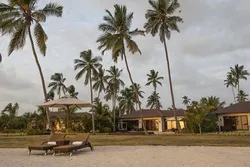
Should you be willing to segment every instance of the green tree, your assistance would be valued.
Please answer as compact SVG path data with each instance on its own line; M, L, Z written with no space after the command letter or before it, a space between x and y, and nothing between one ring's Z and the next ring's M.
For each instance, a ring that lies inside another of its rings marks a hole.
M224 85L227 87L229 87L229 85L232 89L233 98L235 103L236 103L236 99L234 90L235 86L236 88L237 82L233 75L229 72L227 75L226 81L225 79L224 81Z
M119 109L121 110L122 114L128 114L134 111L135 111L135 103L133 95L133 90L130 88L126 88L123 90L121 90L121 96L118 97L119 103Z
M97 75L93 77L94 84L93 85L93 89L96 91L98 91L98 95L97 97L99 98L101 92L105 92L105 87L106 87L105 85L107 82L105 75L105 71L101 66L98 70L98 71Z
M62 94L62 91L64 96L67 91L67 88L64 83L66 79L67 78L64 78L62 73L56 73L52 75L51 78L52 82L49 83L48 87L51 88L50 92L54 92L56 91L58 96L59 96L60 99L61 97L61 92Z
M156 91L157 85L163 86L161 85L163 84L159 81L165 79L161 76L158 76L158 72L159 74L158 70L156 73L155 70L150 70L150 72L148 75L147 73L148 79L147 78L148 83L147 81L146 86L151 85L153 85L155 93Z
M248 96L248 94L242 90L240 90L239 93L236 98L238 102L243 102L249 99L247 98Z
M107 80L107 87L106 92L105 99L108 100L112 99L112 103L113 109L112 108L114 121L113 126L113 131L115 131L116 124L115 119L116 121L116 103L118 96L119 95L117 95L121 88L122 87L125 85L121 78L121 76L122 70L120 70L115 66L111 66L109 70L107 70L108 73L105 77L106 82Z
M49 91L47 94L47 101L52 100L54 100L55 94L54 92Z
M238 95L240 92L240 79L247 80L247 76L250 75L247 70L244 69L244 65L239 66L237 63L234 68L232 67L230 67L230 70L229 75L232 75L235 80L235 82L238 88Z
M158 93L154 91L148 98L147 100L147 104L146 107L150 107L150 109L159 109L159 111L162 107L162 103L161 105L160 98L159 93Z
M18 103L15 103L14 105L11 103L9 103L9 105L8 103L2 111L2 115L5 114L6 114L11 118L15 118L13 117L17 116L19 108L20 108Z
M165 50L165 54L167 63L169 80L170 89L172 101L172 105L175 118L176 122L176 125L177 129L180 129L180 125L178 123L176 115L176 108L175 104L174 93L172 83L170 67L170 63L168 53L166 41L166 36L168 40L169 38L170 40L171 32L171 31L175 31L179 32L179 29L177 25L178 22L182 22L182 18L173 15L176 10L180 7L180 5L177 0L159 0L153 1L155 0L149 0L149 4L151 5L152 9L148 9L145 15L147 21L144 26L145 30L146 28L146 33L151 33L152 37L159 33L160 40L164 45Z
M189 105L191 101L191 100L188 96L184 96L182 97L183 101L182 104L186 105L187 109Z
M95 56L97 57L93 57L92 52L91 50L87 50L80 53L80 59L75 59L74 61L75 65L74 68L75 70L79 70L80 71L76 74L75 79L78 80L84 75L85 75L84 85L88 85L88 83L90 87L91 99L91 103L93 103L93 89L92 80L93 76L96 76L98 72L97 70L102 66L100 63L102 61L101 57ZM92 131L94 135L95 133L95 124L94 113L92 109Z
M115 10L113 16L109 10L105 10L107 14L107 15L102 18L105 22L99 25L99 30L103 32L103 34L98 38L97 42L100 44L98 48L104 54L105 51L110 50L112 51L112 57L115 63L117 61L120 56L121 60L124 58L127 71L128 71L129 77L130 80L132 85L134 85L134 83L129 67L127 59L126 50L126 48L133 54L137 52L141 54L141 51L140 51L138 46L134 40L131 38L134 36L140 35L144 35L144 31L138 30L139 29L131 30L130 31L132 23L133 13L131 13L127 14L127 10L126 6L122 5L116 5L118 4L114 5ZM137 100L140 104L139 99L138 92L136 92L137 94ZM145 133L147 133L146 130L145 126L143 126ZM140 110L141 112L141 107Z
M38 68L42 84L43 91L44 95L44 100L47 101L47 95L46 86L41 66L39 62L37 54L35 48L35 46L31 31L32 24L34 29L34 36L38 47L41 53L45 56L47 47L46 44L48 37L43 28L41 23L45 22L48 16L53 16L60 17L62 16L63 8L61 5L54 3L50 3L46 4L44 8L37 10L37 0L8 0L8 4L0 3L0 30L3 35L10 35L11 37L8 54L9 55L15 50L21 49L25 46L26 40L26 36L28 35L31 43L33 55ZM50 126L49 109L47 111L47 120Z
M76 98L76 100L79 93L77 91L76 93L75 86L74 85L70 85L67 89L67 91L70 97Z

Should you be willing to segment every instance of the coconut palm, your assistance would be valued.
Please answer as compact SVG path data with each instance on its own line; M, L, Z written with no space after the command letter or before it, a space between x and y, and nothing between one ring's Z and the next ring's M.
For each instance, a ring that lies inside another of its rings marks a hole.
M100 93L105 91L105 85L107 82L105 76L105 71L101 66L98 70L98 71L97 75L93 77L94 84L93 85L93 89L96 91L98 91L98 96L97 96L99 99Z
M115 63L117 61L119 57L120 57L122 61L123 59L124 58L127 71L132 85L134 85L134 83L129 67L127 59L126 50L127 49L133 54L137 52L141 55L141 51L140 51L138 46L134 40L132 38L133 36L144 35L144 31L138 30L139 29L131 30L131 29L133 14L134 13L127 13L127 8L123 5L118 5L114 5L115 10L113 15L109 10L105 10L107 14L107 15L102 18L105 22L99 25L99 30L103 32L103 34L96 40L100 44L98 48L100 50L102 50L102 54L104 54L106 50L111 50L112 52L112 57ZM139 99L138 92L136 92L137 94L137 100L140 104ZM143 126L145 133L147 133L145 127L146 126ZM144 125L143 121L142 122Z
M151 85L153 85L155 93L156 91L157 85L163 86L161 85L163 84L159 81L165 79L161 76L158 76L158 72L159 74L158 70L156 73L155 70L150 70L150 72L151 73L147 74L148 78L148 83L147 81L146 86Z
M159 93L158 93L154 91L148 98L147 100L147 104L146 107L150 107L150 109L161 109L162 107L162 103L161 105L160 98Z
M47 100L49 101L50 100L54 100L55 94L54 92L50 91L47 93Z
M165 54L167 63L168 71L169 82L172 101L172 105L175 118L176 122L176 126L178 130L180 127L177 120L175 103L174 94L172 83L170 67L170 63L168 53L166 41L166 36L168 40L169 38L170 40L171 32L171 31L175 31L179 32L179 29L177 25L178 22L182 22L182 18L173 15L176 10L180 7L180 5L177 0L159 0L153 1L155 0L149 0L149 4L151 5L152 9L148 9L145 15L147 21L144 26L145 30L146 28L146 33L151 33L152 36L155 36L158 32L160 39L160 40L163 44L165 49Z
M118 97L119 103L119 107L123 114L128 114L134 111L135 111L135 103L133 95L133 90L130 88L126 88L120 92L122 94L120 95L122 96Z
M190 104L191 100L188 96L184 96L182 97L183 101L182 104L183 104L187 106Z
M98 70L102 65L99 63L102 61L101 57L95 56L97 57L93 57L92 52L91 50L87 50L80 53L80 59L75 59L74 61L75 65L74 68L75 70L79 70L80 71L76 74L75 79L78 80L84 76L85 76L84 85L88 85L89 83L90 89L91 99L91 103L93 103L93 89L92 80L93 76L96 76L98 72ZM94 112L92 112L92 131L94 135L95 133L95 127L94 116Z
M47 47L46 44L48 37L43 28L41 24L47 20L47 17L51 16L62 17L63 8L61 5L54 3L50 3L46 4L44 8L40 9L37 9L37 0L8 0L8 4L0 3L0 30L3 35L10 35L11 37L8 54L9 56L15 50L21 49L25 46L27 34L30 40L33 54L36 63L38 68L42 84L43 91L44 95L44 100L47 101L47 96L46 85L44 79L43 73L38 58L35 48L35 45L31 31L32 28L34 28L34 35L36 42L37 46L41 53L45 56ZM49 112L47 109L47 120L50 126Z
M231 73L228 73L227 76L226 80L224 80L224 85L227 87L231 86L233 95L234 102L236 103L235 95L234 88L235 86L236 88L237 82L236 80Z
M108 100L112 99L113 111L114 122L113 127L114 125L113 129L115 132L115 125L116 125L115 121L116 117L115 118L116 112L116 102L118 97L117 95L121 88L122 86L123 88L125 84L124 83L121 79L121 76L122 70L120 70L115 66L111 66L109 70L107 70L108 74L105 77L106 82L107 80L107 87L106 92L105 99ZM120 116L120 113L119 114Z
M6 114L9 115L10 118L15 118L13 117L17 116L19 107L19 105L18 103L16 103L13 105L12 103L8 103L10 104L7 104L5 108L2 110L2 114Z
M250 75L247 70L244 69L244 65L239 66L237 63L234 68L232 67L230 67L230 70L229 75L233 75L232 76L235 80L236 84L238 88L238 95L240 92L240 79L247 80L247 76Z
M66 78L64 78L62 73L56 73L52 75L51 78L52 82L50 83L49 83L48 87L51 88L50 92L54 92L56 91L58 96L60 97L58 98L61 98L61 94L62 92L64 96L67 90L67 88L64 83L66 80Z
M133 95L136 105L136 110L137 110L139 105L141 105L141 103L139 99L139 101L140 103L137 103L136 98L136 90L133 89L136 88L139 96L139 98L144 98L144 96L142 94L146 93L145 92L141 90L140 91L141 87L140 84L134 83L134 87L133 85L130 85L130 87L133 91Z
M77 91L76 93L75 86L74 85L70 85L67 89L67 91L70 97L76 98L76 100L79 93Z
M248 96L248 94L242 90L240 90L239 93L236 98L238 102L243 102L249 99L247 98Z

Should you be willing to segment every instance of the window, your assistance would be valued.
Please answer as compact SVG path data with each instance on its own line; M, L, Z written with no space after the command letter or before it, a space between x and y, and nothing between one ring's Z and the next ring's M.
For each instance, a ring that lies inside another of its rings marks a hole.
M248 120L247 116L227 116L223 117L224 119L224 126L232 130L248 130Z

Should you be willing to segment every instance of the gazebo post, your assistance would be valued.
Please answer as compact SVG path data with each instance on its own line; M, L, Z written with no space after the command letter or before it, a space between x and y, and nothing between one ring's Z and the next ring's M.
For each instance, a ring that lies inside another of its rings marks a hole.
M67 118L67 129L69 129L69 115L70 109L68 105L66 106L67 110L66 112Z

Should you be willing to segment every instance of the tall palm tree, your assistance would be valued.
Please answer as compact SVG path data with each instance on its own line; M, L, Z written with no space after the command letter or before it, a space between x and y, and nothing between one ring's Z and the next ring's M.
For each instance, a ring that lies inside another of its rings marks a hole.
M0 64L2 61L2 56L0 52Z
M99 99L100 93L105 91L105 85L107 82L105 76L105 71L101 66L98 70L98 71L97 75L93 77L94 84L93 85L93 89L96 91L98 91L98 96L97 96Z
M163 86L161 85L163 84L159 81L165 79L161 76L158 76L158 72L159 74L158 70L156 73L155 70L150 70L150 72L148 75L147 73L148 79L147 78L148 82L147 81L146 86L150 85L152 84L154 88L155 93L156 91L157 85Z
M146 93L145 92L141 90L140 91L141 87L140 84L134 83L134 87L133 85L130 85L131 90L132 88L133 93L133 97L136 104L136 110L137 110L139 105L141 105L140 99L138 104L138 101L137 103L136 96L136 91L138 92L139 98L144 98L144 96L142 94ZM138 90L135 90L133 89L135 88Z
M10 104L7 104L5 108L2 110L2 114L8 114L10 118L15 118L13 117L17 116L19 107L19 105L20 104L16 103L13 105L12 103L8 103Z
M151 5L152 9L148 9L145 15L147 21L144 26L145 30L146 28L146 33L151 33L152 36L154 36L158 33L159 33L160 41L164 44L166 60L167 61L168 73L170 89L172 101L172 105L175 119L176 121L176 125L177 129L180 129L179 123L177 120L176 113L176 109L174 95L174 91L173 91L171 75L169 58L168 53L166 41L166 36L168 40L169 38L170 40L171 32L171 31L175 31L179 32L179 29L177 25L178 22L182 22L182 18L173 15L176 10L180 7L180 5L177 0L159 0L153 1L155 0L149 0L149 4Z
M98 48L100 51L101 49L103 54L108 50L112 50L112 57L115 63L117 61L119 57L120 57L122 61L123 59L124 58L127 71L132 85L134 85L134 83L129 67L127 59L126 50L126 48L133 54L137 52L141 55L141 52L138 46L134 40L131 38L134 36L140 35L144 35L144 31L138 30L139 29L131 30L130 31L132 23L133 13L128 13L127 15L127 10L126 6L122 5L116 5L118 4L114 5L115 10L113 16L109 10L105 10L107 14L107 15L102 18L105 22L99 25L99 30L103 32L103 35L100 36L97 41L100 44ZM136 92L137 94L137 100L140 104L139 99L138 92ZM147 134L145 126L142 127ZM142 125L144 124L143 121L142 121ZM142 116L141 115L141 120L142 120Z
M150 107L150 109L161 109L162 107L162 103L161 105L160 98L159 93L158 93L155 91L148 97L147 102L147 103L146 107Z
M31 43L33 55L38 68L42 84L43 91L44 95L44 100L47 101L47 95L46 86L42 70L38 58L35 48L35 46L31 32L32 24L34 29L34 34L37 45L41 53L45 56L47 47L46 44L48 37L43 28L41 23L45 22L48 16L53 16L60 17L62 16L63 8L61 5L54 3L50 3L46 4L44 8L36 10L37 0L8 0L8 4L0 3L0 30L3 35L10 35L11 39L9 45L9 51L8 56L15 50L23 48L26 42L26 36L28 35ZM50 126L49 110L47 110L47 120Z
M227 76L226 80L224 80L224 85L227 87L231 86L233 95L234 102L236 103L235 95L234 88L235 86L236 88L237 83L236 79L234 77L231 73L228 73Z
M183 101L182 103L187 106L190 104L191 100L188 96L184 96L182 97Z
M60 99L61 97L61 92L62 94L62 91L64 96L67 91L67 88L64 83L66 79L67 78L64 78L62 73L56 73L52 75L51 78L52 82L50 83L49 83L48 87L51 88L50 92L54 92L56 91L58 96L59 96Z
M242 90L240 90L239 93L236 98L238 102L243 102L249 99L247 98L248 96L248 94Z
M67 91L70 97L76 98L76 100L79 93L77 91L76 93L75 86L74 85L70 85L67 89Z
M250 75L247 70L244 69L244 65L239 66L237 63L234 68L232 67L230 67L230 71L229 74L233 76L236 82L236 84L238 87L238 95L240 92L240 79L247 80L247 76Z
M121 95L122 96L118 97L119 103L119 107L120 109L123 113L124 115L125 113L128 114L132 112L135 111L135 103L133 95L133 90L130 88L124 88L126 89L120 91Z
M91 50L87 50L80 53L80 59L75 59L74 62L75 64L74 69L77 70L81 70L76 74L75 79L78 80L84 75L85 75L84 85L88 85L89 83L90 89L91 99L91 103L93 103L93 89L92 80L93 76L96 76L98 72L98 67L99 69L102 65L99 63L102 61L101 57L95 56L97 57L93 57L92 52ZM93 134L95 134L95 130L94 113L92 110L92 130Z
M117 95L120 90L121 87L124 87L125 84L124 83L121 79L121 76L122 70L120 70L115 66L111 66L109 70L107 70L108 74L105 77L106 82L107 80L107 87L106 92L105 99L108 100L112 99L113 109L113 119L114 117L113 131L115 131L115 127L116 123L115 124L116 116L115 118L116 112L116 101L118 97Z

